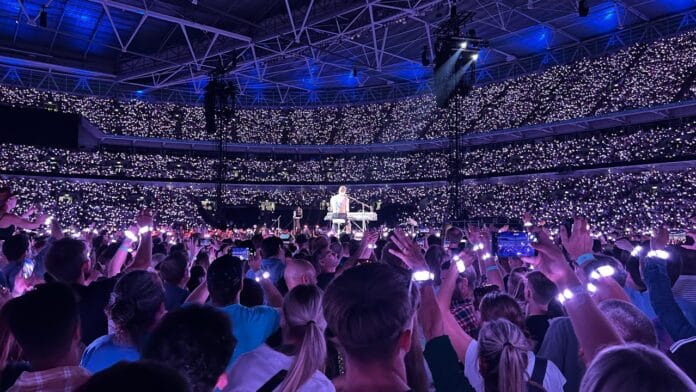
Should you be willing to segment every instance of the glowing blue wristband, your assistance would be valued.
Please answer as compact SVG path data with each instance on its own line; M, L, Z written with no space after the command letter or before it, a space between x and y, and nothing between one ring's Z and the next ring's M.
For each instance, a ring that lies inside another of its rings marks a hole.
M580 266L581 266L585 263L591 260L594 260L595 258L593 254L594 253L586 253L581 255L576 259L576 263Z
M486 268L486 272L491 272L495 270L499 270L498 266L496 265L490 265L492 266L487 266Z

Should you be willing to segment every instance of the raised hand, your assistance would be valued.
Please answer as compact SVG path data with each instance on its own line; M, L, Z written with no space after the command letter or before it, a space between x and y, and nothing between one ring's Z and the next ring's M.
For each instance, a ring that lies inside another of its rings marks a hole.
M408 236L400 229L395 229L391 240L397 248L395 249L389 249L389 252L400 259L408 267L413 270L427 270L428 267L423 254L421 251L419 246Z
M571 232L572 233L568 233L565 226L561 226L560 233L561 241L564 247L572 259L575 260L581 255L592 252L593 242L587 220L583 218L575 217Z
M664 227L660 227L655 229L654 228L650 242L651 250L664 250L669 242L669 235L668 230Z
M568 280L572 280L577 279L569 265L566 261L565 257L562 251L553 243L545 232L541 230L535 230L538 242L532 245L538 252L538 256L521 258L526 262L532 265L560 287L567 287Z
M154 215L152 209L146 208L141 210L136 217L136 221L137 225L141 228L146 226L152 228L154 225Z
M363 237L360 244L358 256L358 259L367 259L371 256L374 251L376 242L379 238L379 232L375 230L369 230L363 233Z

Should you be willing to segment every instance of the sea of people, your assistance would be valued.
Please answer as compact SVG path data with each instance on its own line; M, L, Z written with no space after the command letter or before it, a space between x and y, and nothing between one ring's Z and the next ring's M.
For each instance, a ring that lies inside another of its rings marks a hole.
M649 107L696 98L696 84L692 75L696 61L696 32L691 31L669 38L633 45L608 56L583 60L570 64L553 66L543 72L476 87L466 97L452 100L448 108L437 108L434 96L415 97L388 103L351 106L286 109L238 109L235 117L226 124L225 133L231 141L242 143L283 144L361 144L446 137L455 125L473 133L572 119L637 108ZM189 106L172 103L152 103L141 100L121 101L105 98L89 97L10 86L0 86L0 104L6 105L41 108L63 112L80 114L106 133L146 137L207 140L212 136L206 132L204 111L201 106Z
M14 392L103 391L198 392L227 391L408 391L545 392L696 391L696 230L694 171L627 174L554 181L540 180L508 185L481 184L469 190L471 213L506 214L520 224L387 228L350 234L310 229L277 232L264 228L220 231L200 226L171 226L171 220L195 216L182 190L142 188L125 184L88 184L26 180L5 180L0 188L0 390ZM446 191L431 189L357 190L396 198ZM82 199L53 201L62 187L74 188ZM65 230L78 218L85 218L86 230ZM422 212L434 215L439 201L430 200ZM149 199L139 200L138 192L152 192ZM609 223L613 232L596 235ZM254 190L241 190L248 197L257 197Z
M664 124L643 125L586 134L578 134L513 143L470 147L461 156L461 173L466 177L476 177L514 174L533 171L564 170L680 159L689 160L696 156L696 120L686 119ZM448 153L440 151L427 152L371 154L344 156L339 155L302 157L298 156L229 155L225 161L225 180L231 182L260 183L382 183L392 181L446 180L449 173ZM218 158L193 154L177 155L162 153L92 152L4 143L0 148L0 171L7 173L26 173L122 179L145 179L191 181L213 181L217 179Z
M615 233L625 228L641 233L659 224L685 224L696 199L696 173L692 168L678 171L611 172L592 176L517 179L513 182L483 180L465 180L460 189L463 195L463 207L471 217L495 217L518 216L529 211L544 220L557 222L569 214L581 214L591 219L599 233ZM35 204L76 232L93 225L114 230L126 228L131 212L147 206L157 210L162 223L192 228L203 223L198 208L204 200L215 200L215 186L160 184L141 184L124 181L65 180L17 177L0 179L0 185L9 186L21 193L26 202L19 210ZM403 211L393 219L404 222L410 218L424 225L438 224L448 219L448 199L451 191L443 181L442 185L369 185L348 187L352 197L370 204L380 215L380 210ZM327 209L329 198L337 192L333 187L321 186L289 187L270 187L247 185L226 185L223 192L223 202L228 205L259 207L264 202L274 203L279 208L306 208Z

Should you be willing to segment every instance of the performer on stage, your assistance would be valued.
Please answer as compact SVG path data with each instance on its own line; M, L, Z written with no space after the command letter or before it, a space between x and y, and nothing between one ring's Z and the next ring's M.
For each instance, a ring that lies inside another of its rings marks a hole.
M345 225L346 232L350 232L350 225L348 221L349 203L349 199L347 195L347 188L344 186L340 186L337 194L331 197L330 201L331 211L333 215L332 219L333 225L333 230L337 235L341 230L341 225Z
M295 235L299 234L301 231L301 220L303 217L303 211L302 209L299 205L293 212L293 231Z

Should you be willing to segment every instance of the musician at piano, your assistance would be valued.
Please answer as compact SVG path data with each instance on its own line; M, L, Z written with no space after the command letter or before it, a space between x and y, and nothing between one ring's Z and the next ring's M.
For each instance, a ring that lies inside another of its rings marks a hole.
M337 194L331 197L330 204L332 215L332 226L334 233L338 234L341 230L341 226L345 226L346 232L350 232L350 225L348 221L348 212L350 211L349 202L349 198L347 195L347 186L340 186Z

